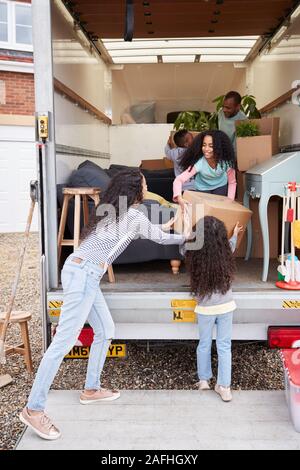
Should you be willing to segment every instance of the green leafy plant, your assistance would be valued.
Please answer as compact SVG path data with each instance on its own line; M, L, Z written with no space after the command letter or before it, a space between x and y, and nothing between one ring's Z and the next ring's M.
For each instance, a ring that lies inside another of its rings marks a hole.
M177 118L174 124L174 130L186 129L192 131L197 131L201 132L205 130L209 130L218 129L218 112L222 109L225 95L221 95L212 100L216 105L216 110L211 113L204 111L185 111L180 113ZM258 109L257 109L255 97L252 95L244 95L242 98L241 109L246 115L250 119L261 118L261 115Z
M205 130L210 129L210 125L209 121L210 113L203 111L184 111L179 114L174 124L174 130L186 129L190 131L196 131L200 132Z
M260 135L259 127L258 127L257 123L254 122L250 120L246 120L241 122L236 126L236 133L237 137L251 137Z
M242 97L241 104L241 111L243 111L249 119L252 119L261 118L261 115L258 109L257 109L255 97L252 95L245 95ZM214 103L216 103L216 109L215 113L219 114L218 113L222 107L224 101L225 95L221 95L213 100Z

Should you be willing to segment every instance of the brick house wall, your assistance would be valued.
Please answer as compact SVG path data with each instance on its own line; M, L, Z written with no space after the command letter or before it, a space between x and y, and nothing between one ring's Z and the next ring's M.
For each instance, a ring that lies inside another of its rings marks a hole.
M30 116L34 115L35 106L34 95L34 77L33 73L25 73L14 71L1 70L1 64L16 62L21 65L23 64L33 64L33 54L31 53L0 48L0 115L24 115ZM31 0L18 0L18 3L31 3Z
M3 99L4 103L0 105L0 114L32 115L34 114L34 75L26 73L12 72L0 71L0 86L4 88L3 94L5 95Z

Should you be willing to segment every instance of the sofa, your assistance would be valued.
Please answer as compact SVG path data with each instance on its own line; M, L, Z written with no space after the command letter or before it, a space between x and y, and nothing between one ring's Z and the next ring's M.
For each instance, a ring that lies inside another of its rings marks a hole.
M156 260L170 260L172 269L174 274L178 272L182 255L180 254L178 245L160 245L150 240L140 238L132 241L125 251L115 260L114 265L134 263ZM77 169L73 171L67 183L57 185L57 198L59 211L61 210L63 202L63 187L99 187L103 192L107 187L112 177L118 172L127 167L122 165L111 165L108 169L104 169L88 160L79 165ZM144 170L143 173L146 179L149 191L156 192L161 191L159 194L168 200L174 179L169 170L156 171ZM148 199L143 202L147 210L149 218L151 210L157 211L159 218L159 223L165 223L175 215L176 209L162 206L155 200ZM74 224L74 200L70 200L66 228L65 238L73 238ZM89 211L91 215L94 208L94 202L89 200ZM81 229L83 226L83 216L81 216Z

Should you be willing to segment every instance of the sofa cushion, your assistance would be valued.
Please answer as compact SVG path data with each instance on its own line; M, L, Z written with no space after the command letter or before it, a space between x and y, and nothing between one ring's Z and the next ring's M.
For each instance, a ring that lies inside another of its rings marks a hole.
M68 186L73 187L99 187L102 191L106 190L110 182L111 178L107 175L106 171L96 164L88 160L87 160L78 166L78 169L73 171L68 182Z

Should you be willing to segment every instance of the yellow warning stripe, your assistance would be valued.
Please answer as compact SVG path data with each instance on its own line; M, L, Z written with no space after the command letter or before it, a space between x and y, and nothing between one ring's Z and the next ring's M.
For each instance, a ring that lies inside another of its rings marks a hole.
M300 309L300 301L292 300L290 301L283 301L282 307L284 308L295 309Z
M50 309L55 308L53 309L60 308L62 306L63 302L64 301L57 301L53 300L48 302L48 308Z

